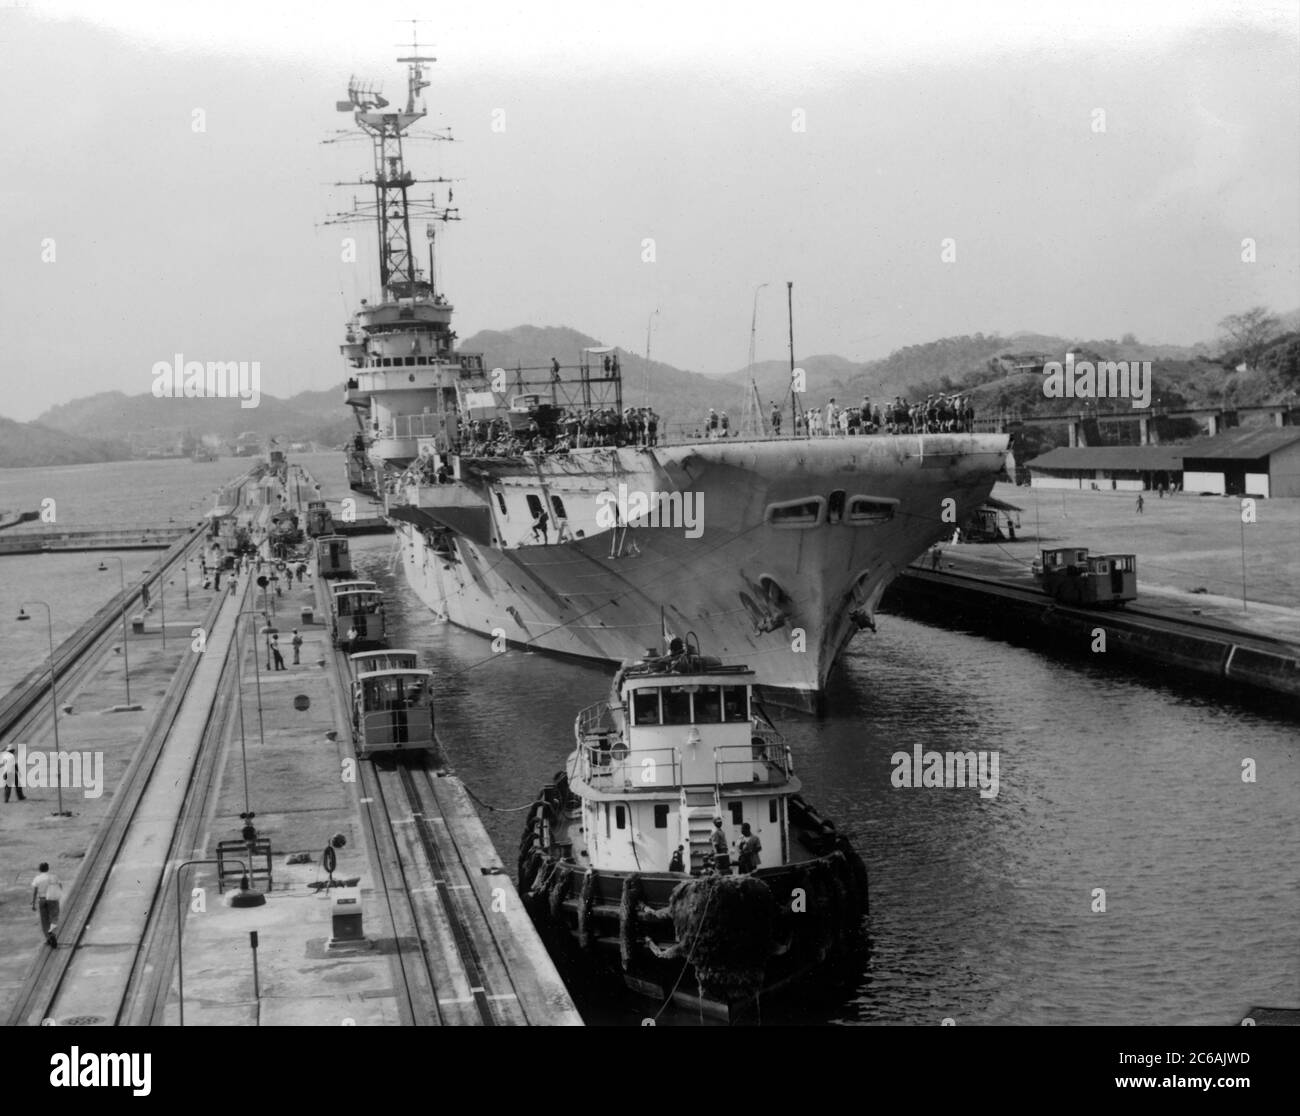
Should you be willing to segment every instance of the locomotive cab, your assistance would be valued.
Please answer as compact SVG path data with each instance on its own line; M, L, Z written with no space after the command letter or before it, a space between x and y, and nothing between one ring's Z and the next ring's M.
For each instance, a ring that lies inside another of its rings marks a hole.
M328 579L351 578L353 572L350 559L348 539L338 535L328 535L316 538L316 552L319 576Z
M335 646L347 645L350 651L381 647L386 642L386 622L382 592L372 589L352 589L338 592L332 597L331 636Z
M358 675L354 687L354 737L358 758L369 758L382 753L435 750L436 746L432 702L432 672L427 670L392 669L371 671Z

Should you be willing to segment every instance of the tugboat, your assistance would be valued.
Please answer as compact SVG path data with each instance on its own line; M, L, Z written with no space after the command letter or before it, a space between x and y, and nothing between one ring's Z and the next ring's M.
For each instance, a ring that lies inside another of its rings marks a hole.
M847 839L803 801L789 748L754 701L755 672L701 656L697 638L673 639L668 654L623 665L615 676L609 700L583 709L575 723L576 749L530 809L520 847L517 886L542 934L580 968L613 971L636 992L732 1023L755 1019L762 996L848 958L860 942L868 901L867 869Z

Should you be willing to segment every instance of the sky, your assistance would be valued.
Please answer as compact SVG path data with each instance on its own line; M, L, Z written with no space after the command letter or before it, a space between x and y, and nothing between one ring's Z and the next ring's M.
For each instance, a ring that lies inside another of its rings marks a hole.
M353 122L335 107L355 73L402 100L413 16L430 66L427 130L450 129L455 141L411 143L407 163L419 176L452 178L461 222L439 227L438 283L455 305L457 332L561 324L643 354L689 370L719 374L745 367L756 298L758 359L786 357L786 282L792 282L796 356L830 353L861 361L943 336L1024 331L1185 344L1212 339L1222 317L1260 303L1282 313L1300 307L1300 1L1247 3L907 3L580 3L139 3L110 0L0 0L0 63L8 100L0 121L0 383L0 415L30 421L52 405L101 391L149 392L159 360L258 360L264 393L281 396L340 384L342 329L359 299L377 296L372 232L324 223L352 205L350 183L371 169L367 144L338 138ZM356 262L344 261L346 236L357 237Z

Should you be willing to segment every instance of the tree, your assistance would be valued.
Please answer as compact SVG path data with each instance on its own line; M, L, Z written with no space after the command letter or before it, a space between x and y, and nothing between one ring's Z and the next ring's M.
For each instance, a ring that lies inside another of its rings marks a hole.
M1254 367L1260 355L1277 334L1280 324L1279 319L1263 306L1256 306L1242 313L1227 316L1218 324L1232 352L1240 355L1249 366Z
M1260 367L1276 374L1284 386L1300 384L1300 334L1293 333L1283 335L1264 353L1260 361Z

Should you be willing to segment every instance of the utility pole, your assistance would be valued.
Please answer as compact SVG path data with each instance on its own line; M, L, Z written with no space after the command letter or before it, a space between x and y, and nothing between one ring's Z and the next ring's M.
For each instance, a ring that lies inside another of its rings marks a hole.
M796 393L794 389L794 351L792 305L792 281L787 281L790 365L790 385L792 420L792 435L798 431L799 427L797 413ZM807 432L805 423L805 436Z

